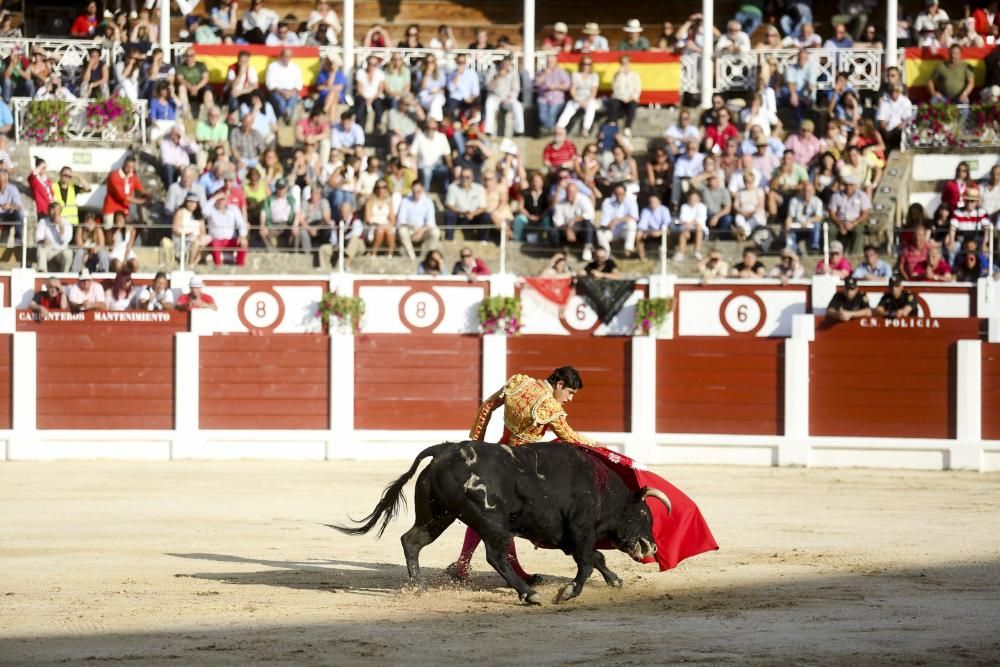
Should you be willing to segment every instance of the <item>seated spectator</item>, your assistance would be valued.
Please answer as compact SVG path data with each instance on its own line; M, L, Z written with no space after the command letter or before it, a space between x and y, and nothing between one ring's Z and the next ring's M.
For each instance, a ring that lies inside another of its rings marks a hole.
M786 248L797 252L799 244L803 239L808 239L810 250L815 251L819 250L822 226L825 215L822 201L816 194L814 184L807 180L802 185L800 191L796 192L789 203L784 225Z
M291 31L288 24L282 20L278 22L275 32L268 34L265 40L266 46L277 47L282 46L293 47L302 45L299 37L295 32Z
M764 189L758 185L756 171L749 171L743 175L744 187L733 194L733 206L734 222L733 231L738 240L743 240L749 237L755 229L766 225L766 205Z
M78 99L63 83L61 75L57 73L53 72L43 84L37 88L33 99L37 101L52 100L56 100L68 102L72 102Z
M455 68L448 78L447 88L447 99L445 105L445 109L449 115L454 115L458 112L463 112L479 106L480 90L479 75L467 66L467 56L459 53L455 58Z
M195 138L199 145L198 156L199 165L206 163L209 155L213 153L215 149L222 149L223 154L228 155L229 147L229 127L223 119L222 110L214 106L208 110L207 121L199 121L195 130Z
M273 146L276 142L277 118L271 103L267 101L262 93L258 91L249 96L250 104L241 104L238 110L241 115L252 112L254 119L253 127L264 139L269 146Z
M96 47L91 47L88 51L88 58L82 72L79 89L81 98L90 98L107 97L110 91L109 85L110 81L110 69L107 63L103 61L101 49ZM96 3L91 2L88 7Z
M241 104L251 105L251 97L259 90L259 79L256 69L250 65L250 53L246 51L240 51L236 62L228 67L226 75L225 95L228 100L228 107L231 112L237 110Z
M980 196L980 191L977 185L974 183L966 188L960 206L951 213L950 228L945 245L952 255L957 254L960 247L969 239L975 240L978 245L984 237L984 225L988 223L989 219L985 210L979 206Z
M793 153L795 163L804 168L809 168L820 153L820 141L814 134L815 126L812 120L804 119L800 124L799 131L786 139L785 147Z
M175 123L161 142L160 149L161 177L165 187L170 188L177 179L178 175L192 165L192 160L197 156L197 146L183 137L183 125Z
M444 257L440 251L435 249L427 251L424 258L417 266L417 275L440 276L446 275L446 270Z
M942 255L940 244L933 242L929 244L927 266L925 276L925 280L939 282L951 282L955 280L951 267Z
M881 298L875 310L875 315L889 319L919 316L919 308L917 300L914 294L903 287L903 277L894 274L889 281L889 289Z
M0 231L5 227L9 227L6 246L11 247L21 242L23 231L24 214L19 189L10 182L9 173L7 167L0 167ZM72 200L75 202L75 195Z
M186 194L182 204L173 214L172 221L172 239L161 241L161 246L167 249L171 255L176 251L178 260L182 251L188 265L193 266L200 264L202 257L202 252L209 244L211 240L207 233L204 220L201 216L200 210L203 200L196 192L192 191Z
M684 153L687 149L688 142L696 141L696 150L701 138L701 133L697 126L692 124L690 113L687 109L682 109L678 115L678 120L676 124L669 127L664 131L664 136L667 140L667 148L672 156L677 156Z
M827 205L834 192L839 188L839 173L836 159L833 154L827 151L821 154L818 164L813 173L813 177L812 181L815 189L822 202Z
M501 112L509 112L513 115L514 134L520 135L524 133L524 115L523 106L519 99L521 92L520 74L513 68L511 58L503 58L498 64L496 73L487 85L488 94L486 99L484 120L486 135L496 136L498 124L498 117Z
M690 188L690 183L692 179L704 172L705 155L699 152L699 142L693 139L688 141L685 153L677 157L674 163L673 180L671 195L672 204L676 207L680 205L682 197L686 199L686 195Z
M699 194L707 210L706 237L714 230L721 232L727 232L732 226L733 221L732 210L732 195L723 183L719 170L713 169L702 174L706 177L704 183L699 189Z
M554 136L553 141L549 142L543 150L542 161L545 166L551 171L564 167L572 169L579 157L575 145L567 139L567 132L565 128L561 127L556 127L554 131Z
M278 116L283 117L286 123L290 123L299 101L299 96L304 84L301 69L292 59L291 51L285 47L278 59L269 64L266 71L265 84L269 92L269 98ZM261 0L252 0L256 3Z
M243 217L238 207L228 203L225 196L217 196L203 212L208 233L211 239L209 244L212 249L213 261L216 266L221 266L223 262L222 255L223 249L237 249L235 253L235 262L237 266L245 266L246 250L249 246L247 221ZM177 305L180 309L180 300Z
M514 219L513 228L513 240L521 241L525 240L527 234L534 234L539 235L547 232L551 225L551 205L548 190L545 186L544 177L538 172L533 171L527 181L527 187L522 186L520 209Z
M938 64L927 82L927 87L932 103L943 104L951 103L964 104L970 104L970 95L975 85L975 80L973 72L969 65L962 59L962 48L958 45L953 45L949 48L947 61Z
M33 295L32 299L28 305L28 309L36 315L38 319L43 320L48 319L50 311L55 310L66 310L68 306L67 298L62 289L59 277L53 276L48 278L39 290Z
M899 256L897 266L898 271L905 280L921 280L925 277L928 257L928 236L926 228L923 223L918 222L905 242Z
M987 180L980 189L981 193L981 198L980 205L994 223L1000 221L1000 192L1000 164L996 164L990 169L990 173Z
M594 22L586 22L582 30L582 36L574 42L573 52L583 53L604 52L609 51L609 47L608 40L600 34L601 30L598 24Z
M492 222L494 229L485 231L481 236L482 241L492 237L498 243L500 234L497 230L505 229L508 239L513 233L512 226L514 215L511 209L509 199L509 190L499 184L495 172L487 172L483 177L486 205L486 213Z
M913 113L913 107L911 101L903 95L902 85L896 84L890 86L888 91L880 100L876 115L876 119L886 147L890 150L895 150L899 148L903 129L911 120Z
M946 182L941 194L941 203L947 205L951 211L964 206L964 195L971 181L969 165L967 161L960 161L956 168L955 178Z
M843 22L837 22L834 27L834 34L823 43L823 48L828 50L849 49L853 46L853 39L848 32L847 27Z
M292 230L300 225L298 200L291 191L287 179L281 178L275 184L275 190L264 202L260 211L258 233L266 248L271 249L277 248L283 237L290 242L292 235Z
M317 183L314 183L304 189L298 229L294 230L296 245L307 252L311 252L314 244L319 245L331 243L331 239L335 234L332 212L329 201L323 194L322 186Z
M578 231L583 235L584 246L582 255L582 259L589 262L592 258L595 229L594 225L595 217L595 211L593 202L590 197L579 191L576 181L569 180L564 187L560 185L555 198L556 202L552 218L554 228L554 234L550 236L550 241L553 245L576 244Z
M364 223L356 213L353 202L348 199L339 204L335 213L333 229L330 236L329 243L324 243L319 247L318 254L319 268L327 273L333 270L333 264L332 259L335 251L335 247L340 241L340 234L342 229L345 249L344 256L344 268L348 269L352 259L358 254L365 251L365 230Z
M751 162L755 169L755 172L761 177L757 184L762 188L767 189L769 185L771 177L781 164L783 158L784 150L777 154L770 150L766 139L762 137L757 140L757 150L751 157Z
M79 272L77 283L69 286L66 296L70 310L76 312L91 310L106 310L105 291L99 283L93 280L90 271L85 268Z
M716 43L716 49L719 53L726 54L748 54L751 50L751 44L749 35L742 31L742 27L739 21L731 20L727 22L726 32L720 37Z
M381 179L376 182L373 194L365 198L364 219L366 225L371 225L374 229L374 238L371 252L373 257L377 257L379 250L383 245L387 245L387 256L392 256L395 249L396 232L395 228L396 218L391 196L386 182Z
M753 155L745 154L740 159L740 168L734 172L728 183L729 191L734 194L739 191L745 189L747 180L747 175L753 174L755 183L763 182L764 178L760 172L754 165Z
M624 187L629 194L634 195L639 192L638 169L635 159L631 157L622 145L616 145L612 151L612 159L601 171L598 181L599 188L604 195L610 195L614 188L620 185Z
M422 183L414 182L410 196L406 197L401 201L396 218L396 226L399 238L409 259L415 262L416 256L413 245L414 241L424 243L425 252L436 249L439 245L440 231L436 224L434 204L425 193Z
M371 55L367 59L365 68L356 70L354 92L355 103L354 109L358 124L364 129L367 122L368 109L371 108L374 114L373 130L379 132L384 112L390 106L386 96L386 76L380 60L377 56Z
M251 0L250 7L241 20L243 39L252 44L265 44L268 35L275 31L279 20L278 14L264 6L264 0Z
M561 252L556 252L550 259L546 267L538 274L542 277L556 278L561 277L569 277L575 274L569 264L566 254Z
M760 128L764 135L770 137L778 130L782 129L782 124L775 111L768 108L764 105L763 99L763 95L756 94L751 100L750 105L740 113L740 121L743 127L750 128L755 126Z
M105 301L108 310L115 311L123 311L132 308L134 298L137 292L134 288L131 273L126 271L119 271L116 275L110 288L106 290L105 297Z
M621 274L614 259L610 257L610 254L606 248L598 246L594 252L594 259L586 265L579 275L593 278L606 279L616 279L621 277Z
M568 34L568 27L565 22L559 21L553 25L552 32L545 36L542 43L542 48L547 51L554 50L565 52L570 52L573 48L573 40Z
M208 294L203 291L204 287L204 280L199 276L193 276L190 281L189 286L189 292L178 297L176 304L176 310L187 311L197 309L202 309L219 310L213 298Z
M664 21L661 30L661 34L656 41L656 47L651 46L650 50L668 53L673 53L677 50L678 40L677 32L674 25L671 21Z
M840 279L848 278L853 272L853 268L849 259L844 256L844 247L842 243L838 241L830 242L829 253L829 264L825 259L821 259L817 264L816 271L816 275L832 275Z
M391 39L385 28L380 24L376 23L373 27L369 29L362 40L362 46L369 48L374 48L383 49L391 46Z
M977 242L973 239L967 239L964 244L962 252L957 255L953 267L953 272L958 282L977 282L979 278L987 275L989 266L988 258L980 251Z
M83 224L78 226L75 231L74 245L76 246L72 265L70 271L76 273L86 268L92 271L105 272L109 270L110 260L106 248L104 231L98 224L97 215L89 211L85 216Z
M700 261L697 266L699 275L702 282L707 282L714 279L720 279L729 277L730 273L730 268L728 263L722 259L722 255L718 250L712 249L705 258Z
M211 92L209 85L210 76L206 65L202 62L198 61L193 48L187 48L181 61L175 68L178 97L187 113L192 114L204 103L208 102L207 97Z
M757 125L750 125L748 131L748 137L739 143L739 153L742 155L754 155L758 154L758 146L764 146L768 154L772 154L779 159L784 153L786 148L783 142L775 136L769 136Z
M135 307L141 310L153 311L174 310L174 294L170 288L166 274L162 272L157 272L150 286L139 289L136 294L135 301Z
M448 80L445 72L440 67L434 54L428 54L425 58L421 69L418 75L419 85L417 94L419 102L429 118L433 118L439 122L443 120L443 113L446 102L446 97Z
M729 275L731 278L752 279L765 277L766 273L766 268L763 263L758 260L756 251L752 246L748 246L743 249L742 261L735 264L730 271Z
M578 71L574 72L570 78L570 96L559 117L558 126L564 128L568 128L573 119L579 111L583 110L583 124L580 131L588 136L594 124L594 117L602 104L597 96L597 90L600 83L600 78L594 70L594 62L590 56L583 56L580 60L580 66ZM597 24L588 24L596 27Z
M670 231L678 235L678 247L672 259L676 262L683 261L688 243L693 235L695 242L695 259L701 260L701 247L703 240L708 233L707 219L708 213L707 208L701 200L700 192L696 189L692 189L687 195L687 202L682 205L677 219L670 225Z
M648 51L650 47L648 39L641 35L643 29L638 19L633 19L628 20L622 30L625 34L625 38L619 41L618 51Z
M846 159L838 167L841 180L852 179L856 181L859 188L870 200L873 195L875 183L873 175L872 163L864 158L861 149L858 145L852 145L848 148Z
M416 134L409 152L415 157L416 163L424 188L428 193L432 191L432 185L435 178L441 181L444 189L449 190L449 177L452 165L451 148L446 136L438 130L438 121L430 116L426 122L424 130Z
M774 172L769 182L769 190L767 194L767 206L768 214L774 218L785 217L781 214L786 212L791 199L801 192L804 185L809 182L808 172L805 167L798 163L792 150L786 150L779 166Z
M83 39L93 39L96 35L99 20L97 3L92 0L86 4L83 14L77 16L74 20L70 28L70 36Z
M352 152L360 155L363 151L365 143L365 134L361 125L355 122L355 113L352 109L342 112L340 122L333 126L331 130L331 150L338 151Z
M886 279L892 276L893 272L889 264L880 258L876 247L872 245L866 245L864 248L864 261L857 266L853 271L852 276L857 279L870 281Z
M62 206L54 202L50 205L48 216L42 218L38 221L35 238L38 269L41 272L47 272L49 259L55 259L59 262L61 271L69 272L72 262L72 252L69 247L73 240L73 232L71 224L61 216Z
M708 126L705 130L705 141L706 151L716 154L721 154L722 149L729 140L739 138L739 130L731 122L731 115L728 109L724 108L719 110L716 122Z
M771 278L778 278L784 283L793 280L804 278L804 269L799 261L798 254L792 249L786 248L781 251L781 261L768 272L767 276Z
M611 242L616 239L624 238L624 247L626 259L635 252L635 245L639 213L635 196L627 193L625 185L620 183L615 185L610 196L605 199L602 205L600 222L596 234L598 245L605 248L611 254Z
M625 120L624 124L623 133L626 137L631 137L631 131L642 90L642 81L639 73L630 68L630 56L622 55L619 60L619 68L612 79L612 92L609 102L609 119L620 122L623 116Z
M492 221L486 211L486 193L482 185L474 182L472 169L462 168L460 175L460 179L449 186L446 194L444 223L446 227L445 234L446 240L453 240L456 225L475 226L485 228L492 226Z
M259 157L267 146L264 138L253 126L254 119L252 114L244 114L240 120L240 124L230 131L228 139L232 159L238 171L245 174L248 168L256 168L259 164Z
M490 272L484 261L474 256L471 248L463 247L460 252L460 260L454 265L452 275L465 275L470 281L478 277L490 276Z
M387 126L390 136L390 151L401 141L412 142L415 138L421 124L426 117L423 111L411 94L408 93L400 98L396 107L389 109L387 116Z
M135 244L138 237L135 225L130 225L124 212L116 212L114 216L111 229L104 235L110 247L109 254L109 270L116 273L125 270L133 273L139 271L138 260L134 250Z
M180 171L180 179L169 185L166 196L164 206L166 215L171 218L176 210L182 206L188 194L192 193L196 194L200 205L204 207L207 203L207 198L204 186L197 182L197 169L193 166L189 166Z
M472 170L473 174L473 180L480 183L483 179L483 167L490 155L490 151L488 147L485 138L480 138L476 132L468 132L466 140L460 154L454 159L454 168L468 168Z
M856 178L848 176L843 179L843 190L834 194L830 201L829 212L830 220L836 228L838 241L849 246L851 255L858 255L861 248L863 231L868 223L872 207L871 202L867 195L858 188L858 183Z
M872 311L866 294L858 288L856 279L848 276L844 281L844 289L836 293L829 303L826 310L826 317L834 320L845 321L872 316Z
M780 96L782 103L794 108L800 120L804 118L806 111L815 104L815 94L817 87L818 74L816 68L810 60L809 51L803 48L799 50L796 62L788 65L785 69L784 76L784 84Z

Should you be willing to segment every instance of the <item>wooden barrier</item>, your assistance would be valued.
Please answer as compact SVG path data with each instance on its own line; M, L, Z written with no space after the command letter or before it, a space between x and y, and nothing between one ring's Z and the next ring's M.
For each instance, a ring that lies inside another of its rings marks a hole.
M12 365L13 335L4 333L0 338L0 429L12 429Z
M479 336L418 334L371 334L355 338L355 426L360 429L414 430L419 429L467 429L472 425L481 400L481 340Z
M846 323L818 322L815 340L810 347L810 434L816 436L891 437L912 438L954 438L956 425L955 401L956 363L955 342L960 339L977 339L980 335L980 321L975 319L945 319L913 318L895 321L867 318Z
M984 344L982 346L982 438L989 440L1000 440L1000 344Z
M329 340L326 336L303 334L253 336L236 334L201 337L200 342L199 412L201 429L330 429L330 367Z
M657 396L656 429L657 433L695 433L718 434L782 435L784 423L784 339L769 338L747 339L685 337L657 342Z
M508 338L507 375L522 373L538 378L546 378L556 367L572 365L580 372L584 386L578 397L566 406L571 425L578 431L605 432L628 432L631 428L630 408L631 404L631 338L619 337L568 338L561 336L544 336L534 335Z
M42 322L35 320L30 312L18 311L17 331L34 331L37 335L37 428L42 429L170 429L174 427L174 333L188 330L189 314L175 311L152 313L142 311L116 312L57 313L62 319Z

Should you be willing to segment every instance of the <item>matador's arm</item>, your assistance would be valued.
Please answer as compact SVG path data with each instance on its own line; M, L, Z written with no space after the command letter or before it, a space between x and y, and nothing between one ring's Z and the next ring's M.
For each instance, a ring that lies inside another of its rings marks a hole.
M577 432L569 425L565 413L555 419L550 423L550 427L559 440L565 442L573 444L591 446L595 445L595 442L583 435Z
M477 414L476 419L470 431L469 436L471 440L481 440L484 434L491 415L495 410L503 404L503 396L504 388L501 388L483 402Z

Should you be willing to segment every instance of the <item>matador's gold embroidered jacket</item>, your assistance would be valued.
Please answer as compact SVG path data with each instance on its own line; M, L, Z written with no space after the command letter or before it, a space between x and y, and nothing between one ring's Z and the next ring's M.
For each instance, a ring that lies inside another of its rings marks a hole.
M559 440L573 444L590 445L595 443L572 429L567 422L567 413L553 396L553 389L549 382L518 374L511 377L502 388L491 396L482 404L470 433L470 439L481 440L492 412L502 405L504 409L505 441L511 445L520 445L540 441L549 426Z

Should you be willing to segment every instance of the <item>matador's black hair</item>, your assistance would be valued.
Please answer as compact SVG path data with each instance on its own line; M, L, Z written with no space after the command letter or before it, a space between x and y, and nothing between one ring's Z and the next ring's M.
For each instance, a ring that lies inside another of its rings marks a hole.
M576 369L570 366L565 366L554 370L547 380L553 387L561 380L565 388L579 390L583 388L582 379Z

